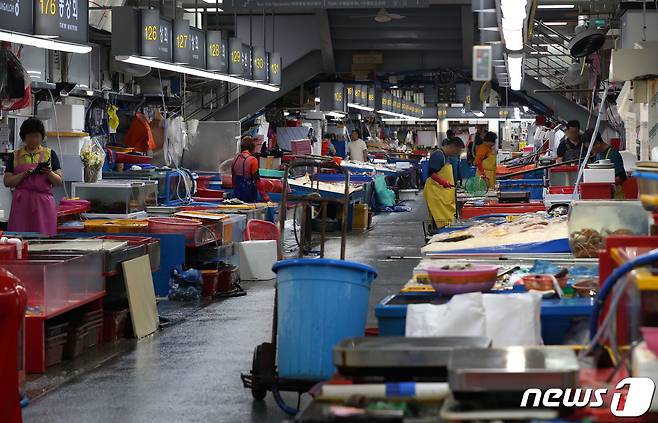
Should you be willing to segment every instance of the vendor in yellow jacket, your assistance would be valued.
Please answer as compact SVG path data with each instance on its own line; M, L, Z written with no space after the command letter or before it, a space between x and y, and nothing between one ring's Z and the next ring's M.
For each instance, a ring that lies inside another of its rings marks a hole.
M497 160L495 149L495 145L497 137L495 133L491 132L488 132L484 135L482 144L478 145L475 152L475 159L474 163L477 168L477 175L487 180L489 189L495 189Z
M441 228L449 225L454 219L456 215L456 196L454 176L452 166L448 160L448 157L459 156L464 148L464 142L458 137L453 137L444 141L442 147L433 152L429 160L429 178L426 180L424 190L424 197L427 203L429 211L437 227Z

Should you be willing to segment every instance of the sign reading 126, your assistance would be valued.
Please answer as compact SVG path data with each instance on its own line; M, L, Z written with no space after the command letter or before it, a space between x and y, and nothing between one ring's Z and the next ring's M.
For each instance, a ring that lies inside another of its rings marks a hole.
M49 15L54 16L59 15L60 18L73 19L78 20L78 0L39 0L40 6L40 13L43 15Z

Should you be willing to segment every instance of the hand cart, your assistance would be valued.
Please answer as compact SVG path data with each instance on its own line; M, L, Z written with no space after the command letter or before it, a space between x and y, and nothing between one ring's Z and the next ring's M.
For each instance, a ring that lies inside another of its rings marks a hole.
M342 205L341 238L341 248L340 259L345 260L347 226L349 202L350 175L348 170L332 162L306 159L292 162L286 169L284 173L282 195L280 206L280 243L284 244L286 214L288 202L295 202L297 207L302 206L301 236L299 240L300 246L298 256L303 257L309 243L307 233L310 227L307 223L308 216L312 216L311 210L314 206L318 207L321 218L320 257L324 257L325 249L328 205L333 204ZM295 408L288 406L281 397L280 392L297 392L300 398L302 394L310 390L320 380L301 380L282 378L277 375L276 363L277 339L277 293L275 289L275 298L273 316L272 338L270 342L261 344L255 348L253 355L252 368L249 373L243 373L241 377L244 387L251 390L252 395L255 400L263 400L266 396L268 391L271 391L278 406L285 412L292 415L297 414L299 406ZM320 181L315 181L311 178L310 186L305 194L297 193L290 193L288 179L292 170L303 168L313 169L318 174L324 170L335 171L343 175L345 180L344 190L343 194L321 195Z

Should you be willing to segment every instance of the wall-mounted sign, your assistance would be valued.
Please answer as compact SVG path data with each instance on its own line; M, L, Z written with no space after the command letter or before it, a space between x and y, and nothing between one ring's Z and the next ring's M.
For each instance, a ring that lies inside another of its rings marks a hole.
M473 81L487 81L491 80L492 74L492 45L474 45L473 50L472 71Z
M320 83L320 110L328 112L343 112L346 110L345 95L345 86L341 83Z
M27 34L33 34L34 27L33 24L33 0L0 0L0 29Z
M222 9L226 10L243 9L284 9L288 8L301 9L307 8L318 9L334 9L357 8L362 8L366 7L374 9L385 8L424 8L429 7L429 0L369 0L365 3L364 0L224 0L222 4Z
M172 62L172 24L168 19L161 17L158 10L141 10L140 35L140 51L142 56L153 58L168 62ZM118 36L123 32L118 31Z
M243 68L242 77L246 79L253 79L252 68L252 47L247 44L242 44L242 62Z
M354 103L354 86L352 85L347 85L346 87L345 85L346 99L346 103Z
M85 0L34 0L33 6L34 14L34 35L38 35L56 37L58 41L62 41L83 44L87 44L88 40L88 2ZM0 6L5 4L10 0L0 0ZM22 4L25 0L19 0L19 14ZM14 7L14 14L16 11L16 4Z
M270 54L270 67L269 82L271 85L280 86L282 79L282 59L279 53L274 52Z
M206 35L205 31L199 29L194 27L189 28L190 39L190 43L189 43L191 55L190 65L197 68L202 69L206 69Z
M242 41L237 38L230 38L228 44L229 50L229 54L228 73L233 76L242 76L244 71L243 69L242 46Z
M368 106L368 98L370 87L366 86L368 85L365 85L361 86L361 91L360 104L364 106Z
M361 93L363 86L361 85L355 85L354 88L354 94L353 103L357 104L361 104Z
M191 43L190 36L190 26L188 20L175 20L173 24L173 60L175 63L186 64L190 64L192 55L190 47Z
M206 35L206 41L207 49L206 56L207 64L206 69L223 73L227 73L226 49L226 45L223 39L221 31L208 31Z
M268 56L264 47L254 47L253 50L252 64L253 74L253 80L259 82L268 82L268 69L269 65L268 60Z
M376 107L376 92L373 86L369 89L368 96L368 107L375 109Z

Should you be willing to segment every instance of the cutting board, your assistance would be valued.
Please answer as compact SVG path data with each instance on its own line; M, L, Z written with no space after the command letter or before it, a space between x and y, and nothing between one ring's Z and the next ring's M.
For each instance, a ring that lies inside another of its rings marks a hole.
M153 283L150 262L148 254L122 263L124 277L129 303L130 313L134 332L137 338L140 339L153 333L158 329L159 319Z

